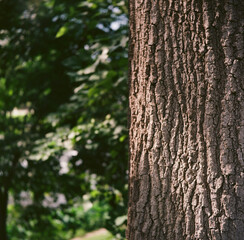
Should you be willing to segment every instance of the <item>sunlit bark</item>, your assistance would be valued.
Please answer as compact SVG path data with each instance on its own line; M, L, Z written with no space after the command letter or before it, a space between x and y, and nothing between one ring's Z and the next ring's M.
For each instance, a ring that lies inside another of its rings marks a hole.
M244 14L244 2L240 0L218 0L214 1L204 0L144 0L130 0L130 7L130 129L130 194L127 239L132 240L153 240L209 239L244 240L244 42L243 38Z

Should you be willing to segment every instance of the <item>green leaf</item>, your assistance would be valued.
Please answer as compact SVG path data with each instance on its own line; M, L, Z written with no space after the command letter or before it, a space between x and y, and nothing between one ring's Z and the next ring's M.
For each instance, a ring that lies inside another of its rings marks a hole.
M127 137L127 135L124 135L120 137L119 140L121 142L123 142Z
M57 33L55 37L58 38L62 37L63 35L67 33L68 29L67 26L62 26Z
M115 220L115 224L118 226L122 225L127 219L127 216L125 215L123 216L117 217Z

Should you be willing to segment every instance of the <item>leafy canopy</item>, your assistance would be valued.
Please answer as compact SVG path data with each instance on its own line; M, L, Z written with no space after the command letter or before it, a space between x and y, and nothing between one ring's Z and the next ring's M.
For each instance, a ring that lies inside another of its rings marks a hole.
M127 76L127 10L125 1L102 0L88 1L45 0L41 1L29 0L1 0L0 5L0 132L0 196L7 191L10 195L8 231L11 239L69 239L79 227L89 231L102 225L112 231L123 235L125 218L120 216L125 215L127 196L126 192L127 150L127 132L126 128L127 90L126 86ZM101 214L103 221L87 225L85 210L80 206L89 200L93 205L92 209L103 209ZM83 198L88 195L88 200Z

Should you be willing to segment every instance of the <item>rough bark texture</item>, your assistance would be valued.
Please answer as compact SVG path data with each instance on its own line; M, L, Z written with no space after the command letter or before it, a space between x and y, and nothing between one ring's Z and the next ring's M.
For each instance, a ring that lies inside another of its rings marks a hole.
M132 240L164 240L199 239L244 240L244 40L243 36L244 18L244 0L130 0L130 122L130 194L127 239Z

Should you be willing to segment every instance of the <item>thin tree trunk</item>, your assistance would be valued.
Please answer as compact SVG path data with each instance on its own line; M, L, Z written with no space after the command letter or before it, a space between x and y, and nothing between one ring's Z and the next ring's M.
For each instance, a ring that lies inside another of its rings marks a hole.
M21 155L18 149L14 151L14 156L11 168L10 169L7 176L4 179L3 177L2 185L0 189L0 240L6 240L8 239L7 234L7 218L8 214L7 210L8 204L8 195L16 169L19 160Z
M8 196L8 192L5 190L1 191L0 192L0 240L7 240L7 212Z
M244 0L238 0L138 0L130 0L130 7L130 122L130 189L127 238L131 240L160 240L203 239L244 240L244 40L243 36L244 18Z

